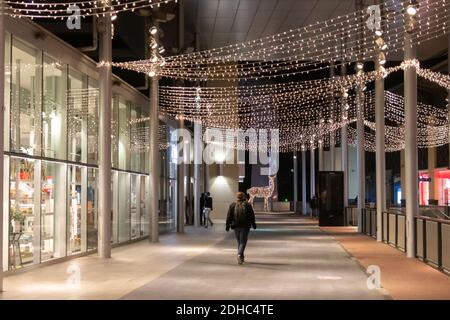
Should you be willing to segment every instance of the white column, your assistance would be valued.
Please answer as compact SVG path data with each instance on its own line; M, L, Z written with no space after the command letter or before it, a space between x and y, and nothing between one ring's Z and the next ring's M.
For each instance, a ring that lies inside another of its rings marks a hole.
M336 162L335 155L335 137L336 133L337 132L334 131L330 132L330 171L335 171L336 167L335 162ZM335 119L334 118L334 106L335 108L334 100L334 96L331 96L331 115L333 123L334 123ZM334 62L330 62L330 78L333 78L335 75L335 67Z
M437 148L435 147L431 147L427 149L428 157L428 173L430 178L429 187L429 199L438 199L438 193L436 193L436 187L437 187L434 174L435 174L436 164Z
M4 236L3 232L4 224L3 226L4 216L8 214L3 209L3 187L4 173L3 175L4 167L4 157L3 153L4 151L4 114L5 110L4 101L4 93L5 65L4 63L5 59L4 52L5 54L5 29L4 25L3 4L3 0L0 0L0 292L4 291L3 290L3 250L4 242L3 244Z
M365 206L365 168L364 129L364 105L362 101L363 91L362 84L358 84L356 88L356 98L357 120L357 159L358 181L358 200L357 204L358 210L358 231L362 233L362 210ZM364 71L357 68L357 73L360 74Z
M310 155L310 198L312 199L314 196L316 192L315 187L315 153L314 155L315 150L313 148L313 144L311 144Z
M148 211L149 217L149 230L150 234L149 239L150 242L159 242L159 187L160 179L159 175L160 167L159 141L158 137L159 131L158 95L159 80L157 75L150 79L150 105L149 118L150 123L149 126L150 130L149 151L150 166L149 167L149 188L150 206Z
M323 142L323 138L322 136L320 141L319 139L318 157L318 169L319 171L323 171L324 169L324 157Z
M99 192L98 253L101 258L111 258L111 205L112 199L111 176L111 113L112 91L112 77L111 66L105 63L99 70L100 80L99 84L100 90L99 127L99 183L98 188ZM99 20L99 30L100 34L99 43L99 53L100 61L112 63L111 17L107 14Z
M375 108L376 142L376 190L377 234L377 241L382 242L382 212L386 210L385 161L385 132L384 109L385 102L384 95L384 78L381 76L375 80ZM378 59L375 59L375 70L380 70L380 65Z
M307 211L307 205L306 186L306 152L303 147L301 152L302 156L302 214L305 215L306 215Z
M406 191L405 195L406 207L406 236L407 240L406 247L406 254L409 259L415 257L415 242L414 219L418 212L419 207L418 198L418 174L417 139L417 76L415 66L404 69L404 90L405 112L405 183ZM411 39L411 35L405 31L404 48L404 60L416 59L416 49ZM405 20L410 18L406 13Z
M294 151L293 154L293 205L294 203L293 209L296 214L298 211L298 206L297 208L298 202L298 166L297 155L297 151Z
M202 126L201 122L195 122L194 125L194 226L196 227L200 226L200 204L201 184L200 169L202 161Z
M341 164L343 173L344 183L344 188L343 192L344 198L344 207L348 207L348 189L349 191L348 184L348 148L347 129L347 125L343 125L341 128ZM346 121L348 117L348 113L346 109L347 100L346 95L348 93L344 92L341 98L341 113L347 117L341 120ZM341 66L341 76L346 76L346 65L344 60Z
M178 207L177 205L178 210L177 215L177 233L184 233L185 217L185 168L184 159L185 161L186 146L184 146L183 161L178 165L177 184L177 199ZM184 121L182 118L179 122L179 129L182 130L184 129ZM186 143L183 139L181 143Z

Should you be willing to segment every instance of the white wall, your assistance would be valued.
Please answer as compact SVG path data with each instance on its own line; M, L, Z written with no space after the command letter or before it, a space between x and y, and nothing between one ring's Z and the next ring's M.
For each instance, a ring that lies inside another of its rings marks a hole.
M224 164L222 175L220 175L220 165L214 164L209 166L210 173L209 188L211 195L213 198L213 210L211 216L213 220L216 218L225 219L228 211L229 205L235 201L235 196L239 189L239 165L235 164Z

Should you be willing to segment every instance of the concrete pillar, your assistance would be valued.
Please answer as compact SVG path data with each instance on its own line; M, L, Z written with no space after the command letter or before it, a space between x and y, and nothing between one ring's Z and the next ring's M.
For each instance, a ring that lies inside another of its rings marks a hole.
M437 151L436 147L431 147L427 149L428 153L428 174L431 180L430 179L429 186L429 199L438 200L438 193L436 193L436 187L437 187L434 174L435 173L436 165L436 159Z
M297 208L298 202L298 168L297 151L294 151L293 154L293 205L294 203L293 209L296 214L298 211L298 206Z
M418 172L417 139L417 75L415 66L404 69L404 85L405 117L405 181L406 191L405 195L406 205L406 235L407 239L406 248L406 253L407 257L411 258L415 257L415 242L414 219L418 212L419 207L418 196ZM411 37L411 33L405 32L404 47L404 60L416 59L416 49ZM410 18L406 13L405 20Z
M185 157L184 153L186 153L186 145L184 146L183 161L178 165L177 180L177 201L178 205L177 206L178 210L177 217L177 233L184 233L185 219L185 209L186 211L185 202L185 166L184 161L186 157ZM184 121L182 118L179 122L179 129L182 130L184 129ZM185 143L184 139L182 143Z
M99 183L98 187L99 193L98 235L98 253L101 258L111 258L111 225L112 209L111 205L112 201L111 172L111 139L112 79L111 65L107 64L100 67L99 75L100 79L99 83L100 91L99 124ZM99 53L100 61L108 62L112 62L111 16L107 14L99 19L99 30L100 34L99 41Z
M405 150L403 149L401 150L400 151L400 176L401 194L401 200L405 199L406 190L405 183Z
M334 171L336 170L336 166L335 164L336 160L335 155L336 154L335 147L335 137L336 133L337 132L334 131L330 132L330 171ZM335 97L331 96L331 119L333 122L335 121L334 116L334 98ZM334 62L330 62L330 78L333 78L335 75L335 67Z
M306 186L306 152L303 147L301 152L302 158L302 214L305 215L306 215L307 211L307 205Z
M315 185L315 150L313 149L313 145L311 145L310 156L310 198L312 199L315 194L316 194Z
M5 110L4 103L4 95L5 63L4 65L5 57L4 55L5 51L5 31L3 9L4 1L0 0L0 292L4 291L3 290L3 245L4 235L3 231L4 227L3 223L5 219L4 218L8 213L3 210L3 187L4 173L3 175L4 167L4 129L4 114Z
M200 169L202 161L202 128L201 122L195 122L194 125L194 226L200 226L200 198L201 192L200 185L201 187Z
M364 136L364 105L362 101L363 94L364 94L362 86L364 84L358 84L356 88L356 98L357 120L357 160L358 182L358 199L357 203L358 213L358 231L362 233L362 211L365 206L365 152L364 145L365 141ZM358 74L363 74L363 69L357 69Z
M347 125L343 125L341 128L341 162L343 174L344 186L343 195L344 193L344 207L348 206L349 191L348 184L348 144L347 129ZM347 93L343 93L341 100L341 113L344 114L348 117L347 111L346 109L347 99L345 95ZM346 76L346 66L345 61L341 66L341 76Z
M158 138L159 132L158 93L159 81L158 76L155 76L150 79L150 102L149 121L150 135L149 146L150 144L149 153L150 164L149 175L149 187L150 207L148 211L149 216L148 220L150 224L149 229L150 233L149 240L151 242L159 242L159 205L160 173L159 175L160 167L159 140Z
M324 171L324 158L323 141L321 140L319 140L318 157L318 170L320 171Z
M384 110L385 101L384 96L384 77L378 77L375 81L375 105L376 139L376 190L377 234L377 241L382 242L382 212L386 210L385 169L385 133ZM375 61L375 69L379 70L381 66L376 58Z

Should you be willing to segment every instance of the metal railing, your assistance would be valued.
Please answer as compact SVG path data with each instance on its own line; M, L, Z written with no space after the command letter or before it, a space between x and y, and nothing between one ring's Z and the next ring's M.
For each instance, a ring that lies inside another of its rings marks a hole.
M450 219L446 219L447 211L444 213L440 207L437 213L437 206L429 206L425 207L420 207L419 216L415 217L414 221L416 257L420 260L446 273L450 273ZM406 251L406 223L405 208L399 208L393 207L382 213L382 241L387 244L404 252ZM376 209L367 207L362 209L361 220L362 233L367 235L373 238L377 238L377 224ZM347 226L358 226L358 210L356 206L345 207L344 214L344 224Z
M350 206L344 208L344 225L347 226L357 226L358 224L358 210L356 206Z
M418 216L414 218L415 228L415 245L416 251L415 256L422 261L446 273L450 273L450 220L441 219L437 219L425 216ZM382 212L382 241L404 252L406 249L406 216L399 211ZM376 217L376 213L366 213L367 216ZM363 224L363 232L367 234L366 230ZM376 234L376 224L375 226L375 236Z
M365 208L363 209L362 210L362 216L361 214L362 222L362 232L365 234L374 238L376 238L377 234L376 229L377 231L376 213L376 209L374 208Z

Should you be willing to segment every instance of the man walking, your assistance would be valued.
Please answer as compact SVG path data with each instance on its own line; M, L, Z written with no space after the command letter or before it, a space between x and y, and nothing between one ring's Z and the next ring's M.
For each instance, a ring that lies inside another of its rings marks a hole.
M232 203L229 208L226 221L226 231L228 232L230 228L234 230L237 242L238 248L238 254L237 258L238 264L242 264L244 261L244 253L246 246L248 238L250 227L256 230L255 215L252 206L247 202L246 195L242 192L238 192L236 195L236 202Z

